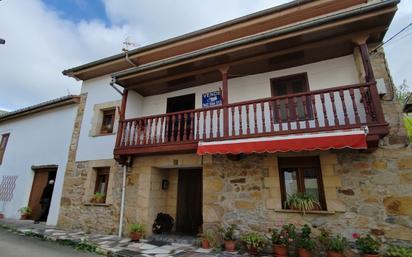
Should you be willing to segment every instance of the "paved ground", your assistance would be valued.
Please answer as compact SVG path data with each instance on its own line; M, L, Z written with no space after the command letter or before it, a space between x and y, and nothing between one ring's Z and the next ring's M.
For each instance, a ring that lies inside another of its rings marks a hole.
M56 257L56 256L63 257L92 257L99 256L94 254L82 252L75 251L73 248L52 242L46 241L42 241L36 238L31 238L26 236L15 234L0 228L0 257Z

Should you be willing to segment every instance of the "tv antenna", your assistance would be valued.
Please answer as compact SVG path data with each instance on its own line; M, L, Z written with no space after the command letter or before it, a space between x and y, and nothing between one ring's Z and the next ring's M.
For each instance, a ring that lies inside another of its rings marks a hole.
M123 47L122 50L123 52L127 52L131 49L130 48L134 47L138 47L140 45L137 43L135 43L131 41L130 37L126 37L123 43Z

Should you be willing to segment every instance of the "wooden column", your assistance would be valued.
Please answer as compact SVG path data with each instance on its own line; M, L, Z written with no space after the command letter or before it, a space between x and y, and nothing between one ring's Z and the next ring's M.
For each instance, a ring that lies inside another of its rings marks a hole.
M377 88L373 70L372 65L369 54L369 50L366 42L369 36L370 35L360 36L352 41L357 44L359 48L364 69L365 73L365 83L374 83L370 87L370 94L371 100L373 107L374 112L372 117L378 124L382 124L386 123L383 112L379 95Z
M223 132L223 136L227 137L229 134L229 114L227 104L228 106L228 74L229 66L224 66L219 69L220 72L222 77L222 94L223 114L223 127L224 131Z
M119 112L119 122L116 140L116 147L120 145L123 132L123 128L125 117L126 106L128 94L128 89L124 89L123 93L122 98L121 106Z

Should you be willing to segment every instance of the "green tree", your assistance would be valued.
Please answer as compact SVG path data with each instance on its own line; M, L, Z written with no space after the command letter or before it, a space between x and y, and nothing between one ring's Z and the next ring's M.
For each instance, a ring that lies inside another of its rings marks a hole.
M411 91L408 84L407 85L407 81L404 79L402 83L400 85L396 87L395 91L396 99L402 103L404 104Z

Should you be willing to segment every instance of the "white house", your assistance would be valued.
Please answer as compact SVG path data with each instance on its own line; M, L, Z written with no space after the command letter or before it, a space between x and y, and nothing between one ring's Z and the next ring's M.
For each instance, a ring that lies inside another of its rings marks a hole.
M32 210L31 219L38 219L42 212L40 201L45 188L50 180L54 180L49 214L47 218L47 224L53 225L57 223L64 176L66 168L69 147L73 129L74 120L76 116L79 97L71 95L63 97L0 115L0 212L6 218L20 218L19 209L28 205Z

